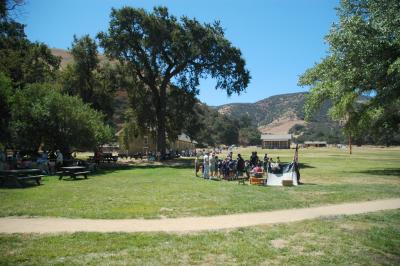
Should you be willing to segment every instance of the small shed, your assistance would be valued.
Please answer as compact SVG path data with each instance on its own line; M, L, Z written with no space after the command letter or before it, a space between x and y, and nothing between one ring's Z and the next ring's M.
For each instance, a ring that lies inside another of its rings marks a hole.
M327 141L305 141L304 143L304 147L327 147Z
M289 149L291 144L292 136L291 134L278 135L266 134L262 134L261 137L262 143L262 147L265 149Z

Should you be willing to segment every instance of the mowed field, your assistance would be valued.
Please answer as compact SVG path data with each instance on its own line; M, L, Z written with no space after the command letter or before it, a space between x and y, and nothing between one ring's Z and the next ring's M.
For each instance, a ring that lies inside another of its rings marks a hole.
M155 265L319 265L399 265L400 259L400 212L396 210L359 215L342 216L271 226L258 226L249 228L185 234L147 233L106 233L43 234L26 234L0 235L0 265Z
M317 206L334 203L350 202L399 197L400 193L400 148L355 148L353 155L349 155L346 150L321 148L323 149L301 149L299 153L301 168L301 180L305 184L297 187L264 187L239 184L233 181L210 181L194 177L193 160L181 160L163 165L155 164L136 164L119 169L99 171L86 179L58 181L57 176L44 177L43 185L29 187L22 189L0 188L0 216L48 216L80 218L153 218L214 215ZM282 161L291 161L294 150L258 150L260 159L266 151L275 158L279 155ZM252 149L239 149L234 154L240 153L247 159Z
M351 202L396 197L400 197L400 149L356 148L353 155L348 155L346 151L335 149L300 149L301 173L304 185L296 187L259 187L223 181L207 181L195 177L191 160L182 160L164 165L152 164L138 164L120 169L98 172L86 180L70 180L60 181L54 176L46 177L42 185L22 189L0 188L0 215L44 216L98 218L153 218L212 215L325 205L330 203ZM398 265L400 261L400 210L394 210L359 215L324 218L292 223L217 231L179 234L153 233L106 233L40 234L0 234L0 265L350 265ZM294 150L286 151L268 151L272 157L280 156L283 161L291 161ZM237 150L247 159L252 149ZM266 152L258 150L260 157Z

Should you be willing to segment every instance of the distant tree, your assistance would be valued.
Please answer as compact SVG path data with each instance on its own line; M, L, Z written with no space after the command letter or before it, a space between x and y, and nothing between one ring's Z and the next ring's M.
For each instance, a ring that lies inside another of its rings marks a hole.
M92 149L110 140L112 136L110 128L103 124L103 115L82 102L79 98L61 94L50 85L36 84L27 86L24 90L17 91L13 100L14 102L11 109L11 120L10 127L14 145L18 148L26 150L35 151L42 145L47 149L59 148L65 152L69 151L71 147L83 149Z
M11 80L7 77L4 73L0 72L0 143L7 144L9 144L10 140L9 124L10 120L10 116L13 92Z
M242 128L239 129L239 144L244 146L253 145L260 145L261 143L261 133L256 127L252 126L248 127Z
M23 0L0 0L0 17L3 21L3 19L8 19L10 16L10 12L11 12L17 9L16 8L21 6L24 5L25 1Z
M310 118L313 113L327 100L331 100L333 105L329 113L334 119L343 121L347 134L360 135L376 130L377 134L392 134L399 131L400 117L400 2L396 0L342 0L338 9L339 23L333 25L330 32L326 37L329 47L329 54L322 62L307 70L300 78L300 85L311 86L310 94L305 106L306 118ZM362 101L363 96L370 96Z
M0 71L10 77L13 83L13 88L22 88L27 84L39 82L45 82L55 80L57 71L60 63L60 58L52 55L51 52L45 44L39 43L31 43L26 37L24 31L24 25L14 21L7 21L0 21Z
M106 62L100 64L97 43L87 35L80 38L74 37L73 43L70 51L74 60L72 64L70 64L62 71L61 78L62 87L64 92L70 95L78 95L86 103L91 104L93 108L107 115L108 120L111 120L113 113L113 104L115 92L119 86L118 73L118 66Z
M177 88L189 94L199 94L198 87L200 78L210 76L217 79L216 88L226 90L227 94L239 93L247 87L250 79L249 73L245 68L245 62L239 49L235 48L224 36L224 31L219 23L209 24L201 24L197 20L183 17L179 20L173 16L169 15L167 8L157 7L151 14L142 9L137 9L126 7L118 10L113 9L111 13L111 19L108 33L102 32L98 34L101 46L104 47L106 55L113 59L118 59L120 63L127 67L135 85L128 89L139 91L138 94L147 94L151 100L148 110L152 110L156 121L157 139L157 146L162 155L165 155L168 105L168 89L173 85Z
M22 89L29 84L40 82L50 82L55 80L60 61L60 58L53 56L47 46L41 43L32 43L26 37L24 30L25 26L17 22L10 16L9 12L15 10L15 8L24 3L24 1L14 0L6 1L0 0L0 142L7 145L11 144L9 124L11 118L10 114L14 96L17 90Z
M0 0L0 72L2 72L11 79L13 88L22 88L27 84L38 82L46 82L55 79L57 70L59 69L60 58L53 56L47 46L41 43L32 43L27 39L24 31L25 25L17 22L11 18L9 12L13 10L24 3L24 1L16 0Z

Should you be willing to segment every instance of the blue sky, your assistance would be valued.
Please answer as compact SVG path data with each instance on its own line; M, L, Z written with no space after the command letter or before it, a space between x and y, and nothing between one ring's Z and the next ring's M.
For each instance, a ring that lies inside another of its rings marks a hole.
M130 6L144 8L148 10L160 5L168 7L171 14L178 16L184 15L194 17L203 22L220 21L226 30L226 36L236 47L240 48L250 71L252 78L251 82L246 91L239 96L234 95L228 98L225 92L215 90L213 80L205 80L201 81L199 99L209 105L218 105L235 102L254 102L272 95L303 91L307 89L297 86L298 76L325 56L328 48L323 39L328 32L333 22L337 21L336 14L334 8L338 6L339 0L206 0L66 0L26 0L26 4L23 8L18 20L27 24L26 31L29 40L43 42L51 47L68 49L75 33L78 37L87 33L93 37L100 31L104 31L108 28L110 9L114 7Z

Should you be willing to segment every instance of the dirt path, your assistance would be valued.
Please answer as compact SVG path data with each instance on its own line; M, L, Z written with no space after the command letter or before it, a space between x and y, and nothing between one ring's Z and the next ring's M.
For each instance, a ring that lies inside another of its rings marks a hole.
M374 201L339 204L309 208L283 210L264 212L248 213L206 217L197 217L175 218L147 220L143 219L117 219L113 220L93 219L46 218L32 218L14 217L0 218L0 233L35 233L88 232L184 232L225 229L244 227L266 224L286 223L328 216L358 214L377 211L395 209L400 208L400 198L395 199L379 200Z

